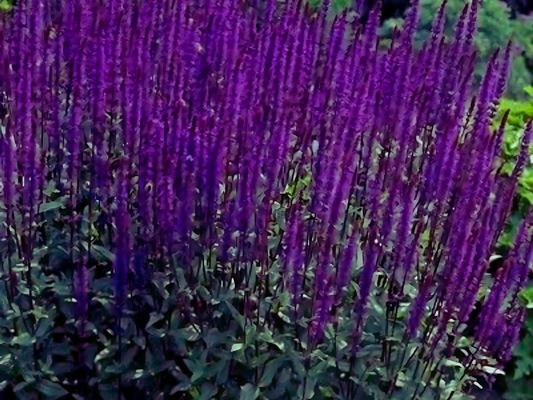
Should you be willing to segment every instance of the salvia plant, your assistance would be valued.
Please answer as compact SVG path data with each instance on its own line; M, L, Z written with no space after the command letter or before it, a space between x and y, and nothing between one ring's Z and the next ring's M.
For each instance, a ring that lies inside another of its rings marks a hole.
M519 295L527 281L531 259L532 211L526 208L512 245L494 272L495 248L506 226L521 173L528 162L533 123L526 123L519 153L504 172L501 151L506 115L497 129L490 129L510 71L511 44L490 57L480 88L471 85L476 56L473 45L479 0L466 4L450 41L443 34L447 2L437 11L431 35L420 50L412 45L420 14L417 0L413 0L402 31L395 32L391 46L380 46L376 33L381 4L376 4L363 25L356 10L333 17L327 0L316 11L302 1L250 0L19 0L11 13L3 15L0 33L1 200L0 385L5 394L24 399L434 399L463 399L474 386L487 386L510 358L525 315Z

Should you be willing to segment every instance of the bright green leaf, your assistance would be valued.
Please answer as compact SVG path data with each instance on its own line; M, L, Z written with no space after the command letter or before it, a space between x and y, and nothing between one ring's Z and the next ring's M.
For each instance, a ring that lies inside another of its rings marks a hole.
M53 201L55 202L45 203L40 205L39 208L39 212L42 213L60 208L63 204L62 202L58 201Z

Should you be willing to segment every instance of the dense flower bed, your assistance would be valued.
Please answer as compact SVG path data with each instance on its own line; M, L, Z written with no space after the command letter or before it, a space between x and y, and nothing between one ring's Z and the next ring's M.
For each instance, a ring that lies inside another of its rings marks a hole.
M11 19L4 18L0 38L2 122L1 129L1 258L4 276L0 294L0 385L23 398L133 398L270 399L303 398L458 398L482 376L491 376L509 358L525 314L517 298L526 281L532 256L530 210L519 227L512 250L494 275L487 274L491 255L508 218L518 179L528 159L533 124L526 125L521 151L510 174L501 173L501 145L506 117L497 131L489 129L509 72L511 44L492 56L478 94L472 95L471 82L476 54L472 43L476 28L477 0L465 6L451 43L442 36L446 4L438 11L431 36L420 52L412 47L418 20L418 2L414 0L404 26L387 51L378 50L376 31L381 5L375 6L363 27L352 13L330 19L328 1L316 12L301 2L220 0L66 1L20 0Z

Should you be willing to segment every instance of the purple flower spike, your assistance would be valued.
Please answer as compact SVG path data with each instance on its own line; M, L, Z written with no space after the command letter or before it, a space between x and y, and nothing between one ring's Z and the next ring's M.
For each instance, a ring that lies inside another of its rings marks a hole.
M345 293L348 288L349 283L351 279L352 270L352 266L354 262L354 259L357 255L357 251L356 247L359 243L359 232L354 232L348 241L348 244L344 250L342 260L337 273L337 295L335 303L336 306L340 305L343 297Z
M116 200L117 202L117 208L115 213L116 239L116 250L114 268L114 278L116 309L119 318L124 308L126 286L130 260L130 240L129 235L130 221L127 202L128 200L128 184L125 175L126 166L125 160L121 160L120 177L118 183Z
M408 332L411 337L416 337L421 321L424 316L429 298L431 286L433 285L433 278L427 275L421 285L410 314L407 326L408 326Z

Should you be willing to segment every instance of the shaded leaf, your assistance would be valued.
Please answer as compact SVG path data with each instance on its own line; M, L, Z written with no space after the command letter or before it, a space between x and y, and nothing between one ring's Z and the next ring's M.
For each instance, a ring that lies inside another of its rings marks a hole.
M38 386L39 391L45 395L49 399L57 399L65 396L69 394L69 392L57 383L52 382L45 379L38 383L40 384Z
M259 389L254 387L252 384L249 383L241 387L240 400L255 400L259 395Z

